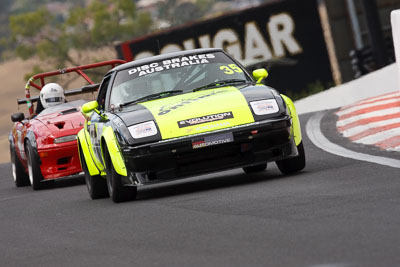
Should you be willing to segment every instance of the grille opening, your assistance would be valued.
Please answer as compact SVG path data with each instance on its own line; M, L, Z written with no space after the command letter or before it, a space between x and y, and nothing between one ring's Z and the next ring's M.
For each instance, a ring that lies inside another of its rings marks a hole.
M63 157L65 158L61 158L57 160L57 165L60 165L69 164L71 160L71 157Z

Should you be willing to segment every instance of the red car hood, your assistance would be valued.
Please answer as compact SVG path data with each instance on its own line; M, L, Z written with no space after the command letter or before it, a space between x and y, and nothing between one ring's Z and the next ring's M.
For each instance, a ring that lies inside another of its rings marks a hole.
M72 113L66 114L55 113L43 116L37 117L36 120L40 122L47 127L50 131L54 133L55 132L64 131L74 129L80 130L83 126L85 120L81 112L77 111Z
M68 103L65 103L57 106L49 108L41 112L35 119L30 122L32 124L36 124L38 128L45 127L47 128L47 130L41 129L43 130L37 129L43 133L48 131L56 137L68 135L73 134L77 134L84 124L85 119L80 111L80 106L86 102L82 100L79 100Z

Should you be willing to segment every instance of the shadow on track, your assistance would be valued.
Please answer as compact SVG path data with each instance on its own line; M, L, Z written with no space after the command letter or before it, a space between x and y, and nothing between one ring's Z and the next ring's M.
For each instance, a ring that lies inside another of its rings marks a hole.
M288 179L301 176L306 171L291 175L284 175L275 173L271 173L267 171L251 174L247 174L239 172L232 175L227 174L223 172L219 174L213 174L210 178L210 175L183 179L178 182L171 182L163 184L144 186L146 187L139 187L137 198L137 201L162 198L166 197L189 194L199 192L239 186L249 185L253 184L269 182L279 179Z
M51 185L48 189L62 188L75 186L84 185L85 185L85 181L84 176L80 176L82 177L68 178L62 178L55 180L54 184Z
M73 177L61 178L54 180L54 183L51 183L42 190L49 190L59 188L63 188L82 185L85 185L85 182L83 174L82 176ZM5 164L0 164L0 173L4 179L1 179L0 184L0 188L6 188L11 187L15 188L15 185L13 181L11 169L11 164L9 163L3 163ZM30 185L18 188L20 190L23 188L30 189L32 190Z

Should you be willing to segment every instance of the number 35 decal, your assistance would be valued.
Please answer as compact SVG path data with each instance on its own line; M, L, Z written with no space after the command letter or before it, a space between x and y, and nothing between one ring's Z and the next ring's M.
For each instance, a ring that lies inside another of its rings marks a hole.
M235 72L238 73L242 73L243 71L235 64L229 64L227 67L226 65L220 66L220 70L223 70L225 74L234 74Z

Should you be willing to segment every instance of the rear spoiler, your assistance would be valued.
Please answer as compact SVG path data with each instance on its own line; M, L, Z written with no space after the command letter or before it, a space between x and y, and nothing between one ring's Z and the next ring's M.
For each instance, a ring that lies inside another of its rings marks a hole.
M89 93L97 91L97 90L100 85L100 83L95 83L97 84L90 84L77 89L71 89L64 92L64 95L67 96L71 96L85 93ZM39 100L39 96L34 96L36 97L31 97L30 99L26 98L18 99L17 100L18 105L25 104L29 103L27 102L29 101L33 103L37 102Z

